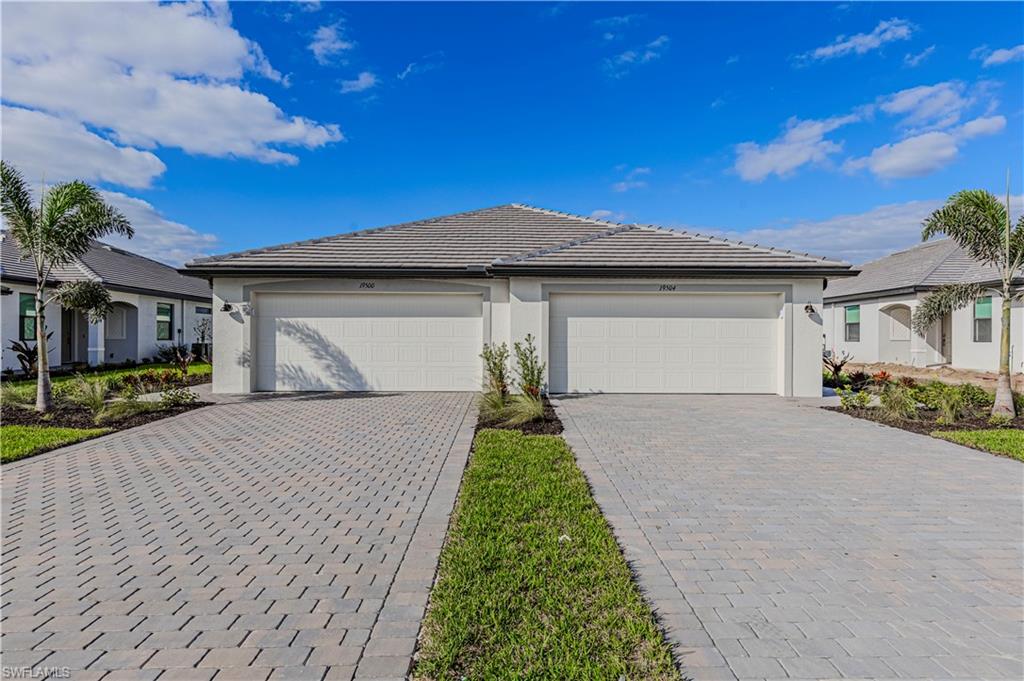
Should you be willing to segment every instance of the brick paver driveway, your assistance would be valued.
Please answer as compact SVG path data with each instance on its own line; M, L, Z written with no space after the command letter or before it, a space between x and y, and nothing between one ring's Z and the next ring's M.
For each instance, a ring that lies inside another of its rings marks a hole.
M1017 462L773 397L602 395L560 400L559 408L569 440L601 504L682 656L685 672L695 678L1024 678L1022 659L1022 506L1024 467Z
M471 394L313 395L215 406L3 467L3 678L14 668L73 668L71 679L181 679L352 678L402 677L407 668L472 436Z

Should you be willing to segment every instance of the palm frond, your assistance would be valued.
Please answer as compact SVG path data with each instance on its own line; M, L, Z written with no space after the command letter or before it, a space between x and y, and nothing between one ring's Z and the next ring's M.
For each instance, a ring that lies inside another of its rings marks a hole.
M918 305L913 314L912 323L914 331L920 335L924 335L931 325L953 310L962 308L968 305L984 293L984 287L979 284L953 284L940 287L933 291Z
M1006 220L1006 207L992 194L983 190L965 190L952 195L945 205L935 211L925 219L922 234L923 241L944 233L965 249L973 259L1001 268L1005 263L1005 252L1004 235Z
M37 214L28 185L21 173L12 165L4 161L0 161L0 213L12 235L25 250L32 251L36 236Z

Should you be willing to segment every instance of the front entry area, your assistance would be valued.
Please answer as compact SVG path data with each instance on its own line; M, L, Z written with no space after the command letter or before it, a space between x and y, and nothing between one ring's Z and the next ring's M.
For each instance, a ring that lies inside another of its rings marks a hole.
M666 294L630 293L576 293L550 295L550 392L665 393L777 393L778 355L782 299L780 294L670 293Z
M482 383L481 349L483 341L482 296L469 294L315 293L262 293L255 296L253 348L256 390L269 391L478 391Z

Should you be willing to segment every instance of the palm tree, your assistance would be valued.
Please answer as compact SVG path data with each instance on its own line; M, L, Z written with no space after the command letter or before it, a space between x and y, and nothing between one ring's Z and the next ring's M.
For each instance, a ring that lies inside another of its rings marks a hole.
M1024 263L1024 216L1020 216L1012 230L1009 206L1009 179L1005 206L992 194L983 190L965 190L952 195L944 205L925 219L922 237L924 241L938 234L945 234L959 244L974 261L993 267L998 273L998 282L994 285L978 283L959 283L940 287L928 295L917 308L913 317L913 329L922 336L931 325L953 310L965 307L981 296L990 295L1001 297L1001 331L999 373L992 416L997 419L1012 418L1015 414L1010 374L1011 303L1024 295L1024 288L1020 287L1021 268Z
M91 321L100 321L112 308L108 291L97 282L87 281L65 283L55 291L47 292L47 282L54 267L66 265L87 252L93 240L112 233L132 237L134 232L128 220L117 210L104 202L98 190L81 181L73 181L42 188L38 204L34 203L28 184L18 170L8 163L0 161L0 211L7 229L27 258L32 258L36 276L35 307L35 330L38 354L37 390L36 409L41 412L52 410L52 397L45 326L45 309L50 302L59 302L62 307L85 313Z

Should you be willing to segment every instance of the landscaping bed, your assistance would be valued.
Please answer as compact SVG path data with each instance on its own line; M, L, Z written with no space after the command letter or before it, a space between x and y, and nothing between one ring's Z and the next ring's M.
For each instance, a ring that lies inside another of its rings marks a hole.
M60 428L95 428L97 424L92 411L86 407L70 404L59 404L50 413L42 414L30 408L6 407L0 408L0 420L4 425L35 426L42 426ZM210 405L206 402L196 402L189 404L162 407L159 403L153 402L151 407L142 406L140 410L109 418L101 421L102 426L110 430L123 430Z
M501 416L487 418L481 411L476 428L477 433L483 429L491 429L514 430L530 435L557 435L563 432L563 426L548 398L545 396L541 398L543 403L543 417L538 420L515 424L509 423Z
M483 429L477 433L472 454L467 466L420 637L414 679L511 678L614 679L681 679L670 648L635 583L612 533L566 443L560 437L528 435L512 430Z

